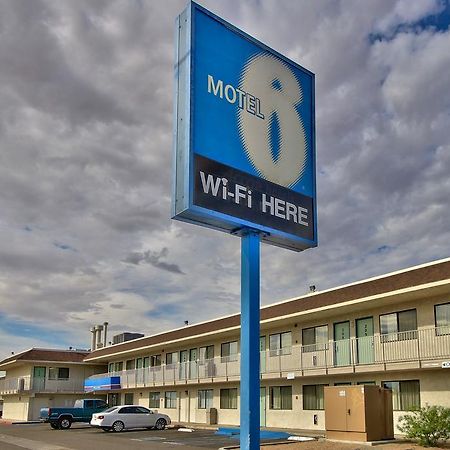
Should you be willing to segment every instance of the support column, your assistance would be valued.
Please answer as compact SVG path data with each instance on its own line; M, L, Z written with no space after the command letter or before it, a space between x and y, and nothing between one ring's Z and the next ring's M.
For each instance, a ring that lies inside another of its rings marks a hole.
M241 328L240 351L241 355L240 370L240 446L241 450L259 450L260 446L259 440L260 418L260 365L259 346L260 324L260 234L255 231L249 230L244 232L241 241Z

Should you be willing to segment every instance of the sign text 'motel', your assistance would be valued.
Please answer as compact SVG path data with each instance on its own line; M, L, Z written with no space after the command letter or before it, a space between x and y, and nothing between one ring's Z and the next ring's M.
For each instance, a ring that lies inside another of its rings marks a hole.
M230 232L245 228L261 231L263 241L299 251L317 245L315 167L314 75L196 4L192 3L178 18L176 68L176 118L175 166L176 174L172 207L174 218Z

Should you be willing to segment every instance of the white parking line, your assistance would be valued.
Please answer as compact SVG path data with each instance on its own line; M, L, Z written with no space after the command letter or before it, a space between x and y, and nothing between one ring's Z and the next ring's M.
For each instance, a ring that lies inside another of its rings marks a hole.
M57 445L54 445L43 442L22 438L17 437L8 435L0 434L0 442L4 442L4 443L13 445L29 450L72 450L69 448Z
M130 440L134 441L138 441L142 442L147 441L159 441L167 439L163 437L146 437L144 438L134 438Z

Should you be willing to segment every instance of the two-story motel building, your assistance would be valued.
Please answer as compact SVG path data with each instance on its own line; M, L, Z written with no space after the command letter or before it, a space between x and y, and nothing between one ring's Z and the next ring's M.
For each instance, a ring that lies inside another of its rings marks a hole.
M328 385L363 384L378 384L392 388L395 423L407 409L428 404L450 405L450 294L450 258L320 292L316 292L261 308L260 358L261 372L260 409L262 426L316 430L324 430L323 387ZM206 423L208 408L217 408L218 423L237 425L239 421L239 314L217 319L99 349L86 357L85 362L108 365L108 373L92 377L91 384L97 377L105 387L107 377L120 377L120 390L117 385L107 391L109 403L138 403L168 414L173 421Z
M261 382L260 409L262 426L317 430L325 429L323 387L327 385L376 384L393 388L394 422L409 408L429 404L450 405L450 258L323 291L313 293L261 308L260 342ZM93 391L91 395L106 395L110 404L137 403L168 414L174 422L206 423L209 409L217 408L218 424L239 424L239 314L224 317L102 348L84 356L83 364L98 372L103 364L103 373L87 377L86 383ZM0 385L0 392L5 402L4 418L8 413L8 396ZM30 386L34 385L36 364L26 372L30 377ZM6 384L10 374L3 360L0 369L7 370ZM16 391L11 397L20 404Z
M89 355L89 351L77 350L69 350L33 348L12 355L0 361L0 370L5 371L7 376L0 378L0 396L3 400L3 409L2 418L25 421L39 419L40 408L55 406L73 406L74 401L79 398L86 397L84 390L84 380L94 374L104 371L107 366L96 363L92 364L84 362L84 358Z

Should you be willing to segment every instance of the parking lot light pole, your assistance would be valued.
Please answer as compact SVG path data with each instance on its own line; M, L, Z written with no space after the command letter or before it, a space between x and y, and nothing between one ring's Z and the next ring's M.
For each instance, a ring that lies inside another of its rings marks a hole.
M259 450L260 446L259 439L260 415L260 358L259 353L260 307L260 233L253 230L246 230L243 234L241 240L241 338L240 385L240 449L245 450Z

